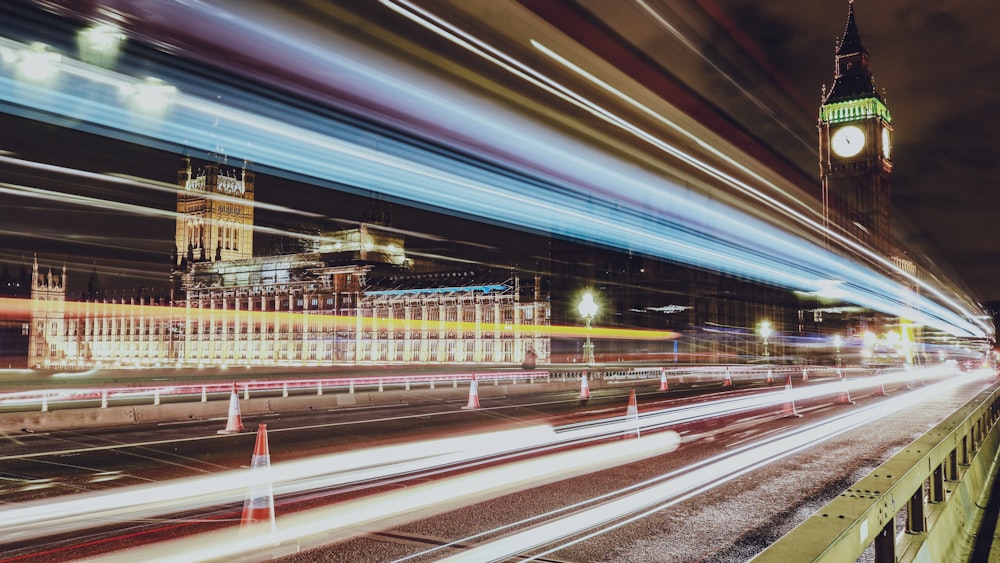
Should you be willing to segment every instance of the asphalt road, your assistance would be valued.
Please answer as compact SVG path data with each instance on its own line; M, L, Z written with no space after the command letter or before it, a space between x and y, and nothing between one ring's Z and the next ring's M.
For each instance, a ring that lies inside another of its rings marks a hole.
M988 379L973 381L889 418L889 423L874 423L663 508L637 520L563 547L540 559L564 561L743 561L764 547L986 386ZM856 393L856 405L835 405L829 398L798 404L802 418L784 418L777 406L695 421L670 427L684 438L678 451L612 469L573 477L451 509L406 519L407 523L359 530L353 539L283 558L288 561L383 561L399 559L433 560L526 527L524 520L573 503L591 507L590 499L675 471L682 475L694 466L748 444L908 393L892 389L890 398ZM0 447L1 496L8 508L33 499L66 499L71 494L222 472L248 466L253 450L254 434L217 435L225 420L7 436ZM335 409L243 419L248 428L267 423L272 465L315 455L487 430L523 427L539 422L561 425L624 414L628 387L597 392L588 402L579 401L572 393L484 401L482 410L461 410L465 401L372 408ZM65 560L213 529L234 529L243 503L228 504L19 543L4 542L3 560ZM363 496L376 499L385 493L484 469L477 465L443 472L307 494L278 496L275 509L280 516L335 503L347 503ZM763 388L685 390L675 386L666 394L649 387L638 389L640 413L768 392ZM459 548L424 551L454 541ZM516 460L489 459L487 468ZM259 552L250 559L267 559Z

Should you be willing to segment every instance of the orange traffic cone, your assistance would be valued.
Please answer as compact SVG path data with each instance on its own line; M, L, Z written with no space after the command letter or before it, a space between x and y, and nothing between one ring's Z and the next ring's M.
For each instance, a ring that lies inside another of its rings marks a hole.
M627 408L626 416L638 417L636 394L634 389L631 389L628 403Z
M771 368L768 368L767 373L766 383L771 386L774 382L774 380L772 370Z
M581 387L579 397L579 399L590 399L590 391L588 381L587 373L585 371L581 377Z
M855 402L851 399L849 385L846 376L842 374L840 368L837 368L837 373L838 377L842 382L843 389L839 396L837 403L842 404L855 404Z
M473 374L470 384L468 401L467 405L462 408L464 409L476 409L480 408L478 392L478 382L475 375Z
M661 368L660 388L658 389L661 391L668 391L668 384L667 377L665 371Z
M785 387L786 400L783 406L782 415L787 418L792 417L801 417L802 415L797 412L792 394L793 389L791 375L788 374Z
M726 366L725 369L725 376L723 386L725 387L729 387L733 386L733 384L728 366Z
M808 382L809 380L808 370L805 368L803 368L802 373L802 381L804 382Z
M217 434L227 434L244 432L245 430L242 422L238 396L235 382L233 384L229 408L227 425L224 430L219 430Z
M276 532L276 527L272 485L270 481L253 486L248 497L245 502L241 519L241 528L259 525L269 525L271 532ZM270 460L266 428L266 424L259 424L256 443L251 463L251 469L264 468L270 467Z
M640 438L640 433L638 415L637 402L634 388L631 389L626 413L626 417L630 425L634 425L635 429L635 432L626 431L624 438Z

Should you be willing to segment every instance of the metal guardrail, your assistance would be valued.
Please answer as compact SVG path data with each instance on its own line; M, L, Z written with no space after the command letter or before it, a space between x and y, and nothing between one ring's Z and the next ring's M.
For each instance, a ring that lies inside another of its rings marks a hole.
M1000 381L969 402L944 421L915 441L758 555L753 561L757 563L814 562L838 563L857 560L872 545L876 563L894 563L900 561L959 561L955 554L969 550L960 544L972 535L980 507L978 501L990 489L986 485L997 458L1000 430L996 423L1000 414ZM896 536L897 515L905 516L905 533Z

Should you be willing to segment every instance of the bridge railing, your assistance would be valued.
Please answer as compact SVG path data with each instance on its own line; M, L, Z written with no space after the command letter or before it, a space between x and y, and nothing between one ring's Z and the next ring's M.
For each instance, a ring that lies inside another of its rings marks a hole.
M968 552L967 541L974 533L989 491L989 477L996 461L1000 436L1000 383L996 383L825 506L754 558L755 563L782 562L831 562L855 561L872 546L876 563L894 563L898 561L955 561L957 553ZM905 522L904 534L897 535L897 515Z
M400 388L408 390L415 385L431 389L442 386L457 387L461 381L464 385L475 377L479 382L498 384L505 381L513 384L540 381L549 381L551 373L544 370L525 371L477 372L437 374L387 375L382 376L294 379L255 380L231 382L215 382L100 388L54 388L0 393L0 407L35 406L46 412L51 405L73 403L100 403L101 408L107 408L111 401L150 403L157 406L164 399L182 399L207 401L210 395L229 394L235 389L247 400L253 394L280 394L287 397L289 392L298 393L308 392L321 395L326 391L354 393L356 389L376 390L381 391L387 388Z
M414 387L429 389L448 387L456 388L475 377L483 384L551 382L575 381L585 376L594 380L605 380L610 382L655 381L665 377L670 384L721 384L729 378L735 384L763 383L766 379L782 385L789 376L805 381L809 377L828 378L839 377L841 373L854 376L867 375L872 371L861 368L837 368L826 366L693 365L681 367L635 366L630 367L594 366L569 369L476 372L429 374L392 374L319 378L235 380L236 389L244 399L262 395L287 397L291 393L301 395L305 393L344 392L353 393L357 390L410 389ZM37 409L46 412L51 407L66 408L99 406L106 409L112 401L119 404L159 404L163 401L206 401L210 398L228 397L233 388L234 382L217 380L201 383L186 383L97 388L56 387L0 393L0 410L26 410Z

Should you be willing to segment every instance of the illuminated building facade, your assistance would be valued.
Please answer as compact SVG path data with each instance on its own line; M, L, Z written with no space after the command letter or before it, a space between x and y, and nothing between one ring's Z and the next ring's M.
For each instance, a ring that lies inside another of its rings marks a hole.
M310 252L262 257L252 257L252 220L253 174L243 170L240 181L214 164L192 178L189 160L183 159L179 176L176 245L187 250L172 257L171 298L161 300L144 295L107 300L65 302L66 274L41 276L35 271L32 281L32 335L28 367L260 365L296 365L450 363L528 364L549 359L550 306L538 276L523 286L516 272L449 271L436 264L415 264L405 255L404 238L388 229L372 225L309 237Z
M31 317L28 352L29 356L29 366L36 365L53 356L60 357L64 355L66 330L65 313L65 290L66 270L64 265L61 274L53 274L51 269L44 275L40 274L37 259L34 260L31 281Z
M875 88L869 53L862 43L851 2L845 32L837 47L835 58L835 79L830 89L824 91L818 122L820 166L824 215L827 230L837 230L885 255L891 252L890 217L890 183L892 170L891 147L893 132L890 113L884 97Z
M828 232L838 232L869 247L893 264L885 270L910 293L920 291L915 281L920 272L915 263L906 257L893 243L891 229L891 193L893 125L889 108L884 95L875 88L869 52L861 41L852 1L843 35L836 48L834 82L829 90L824 89L818 120L820 168L825 226ZM814 320L822 322L822 312L834 313L830 317L842 316L848 335L856 335L897 325L902 339L909 343L921 331L904 320L865 312L858 315L859 308L837 303L833 307L814 309ZM910 303L909 295L903 294L904 303Z
M244 168L238 176L214 163L209 163L200 171L193 174L189 157L183 157L178 173L177 223L175 239L174 266L179 267L181 261L189 262L202 261L213 258L217 261L239 260L251 257L253 245L254 173Z

